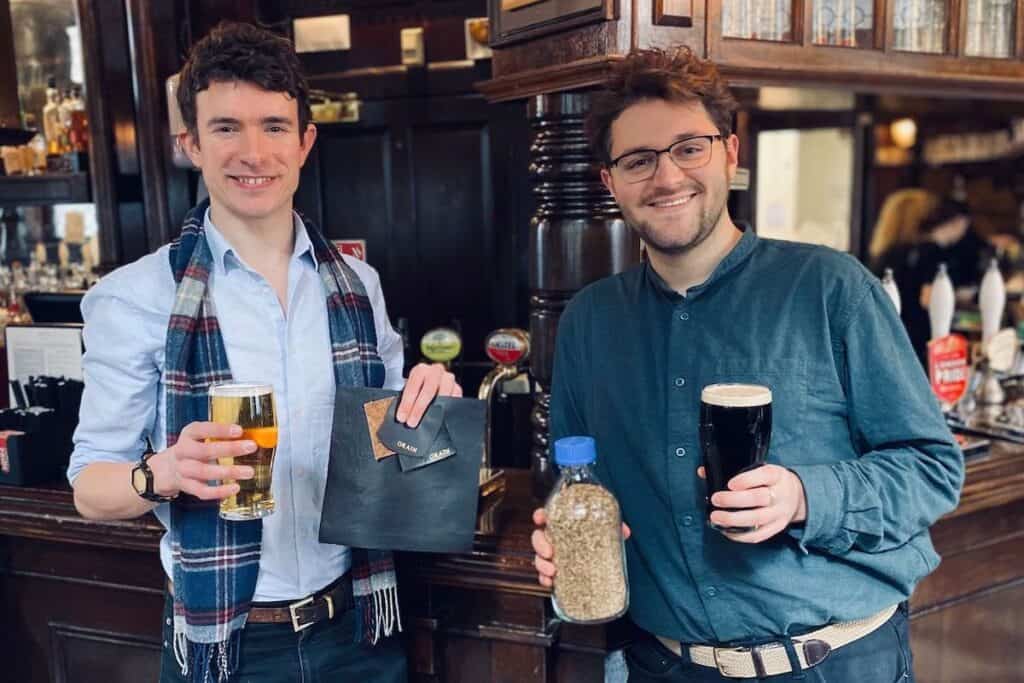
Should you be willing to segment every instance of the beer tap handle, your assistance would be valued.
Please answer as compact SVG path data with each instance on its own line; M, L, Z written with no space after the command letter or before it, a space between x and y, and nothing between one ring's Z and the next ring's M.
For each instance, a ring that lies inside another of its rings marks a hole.
M521 373L520 365L529 357L530 345L529 334L524 330L513 328L501 328L489 334L485 342L485 352L495 364L482 381L478 393L478 399L486 401L486 423L484 445L481 466L481 484L491 475L492 400L495 388L506 380L516 377Z
M441 327L428 331L421 340L420 349L424 358L436 363L442 363L446 368L450 368L451 361L458 357L462 349L462 338L453 328Z

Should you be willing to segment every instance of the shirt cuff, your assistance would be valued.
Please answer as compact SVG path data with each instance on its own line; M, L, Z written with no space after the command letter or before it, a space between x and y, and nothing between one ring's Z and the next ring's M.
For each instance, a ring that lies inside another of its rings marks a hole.
M836 553L833 542L839 532L845 505L844 489L832 466L825 464L816 465L798 465L789 467L801 480L804 490L806 510L806 520L801 528L790 528L790 534L797 539L800 549L806 553L809 547L822 548Z

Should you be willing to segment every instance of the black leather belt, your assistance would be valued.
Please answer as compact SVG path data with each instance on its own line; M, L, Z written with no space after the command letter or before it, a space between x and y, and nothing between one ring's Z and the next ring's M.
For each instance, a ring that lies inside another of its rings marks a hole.
M344 576L318 592L293 602L252 603L248 612L247 623L290 623L295 632L300 632L323 620L329 620L354 607L354 601L351 574L347 572ZM173 584L168 580L168 590L173 596Z

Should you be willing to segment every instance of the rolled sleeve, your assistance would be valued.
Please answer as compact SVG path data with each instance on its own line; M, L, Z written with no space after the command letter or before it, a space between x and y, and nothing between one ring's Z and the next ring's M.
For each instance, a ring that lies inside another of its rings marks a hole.
M838 551L838 547L832 548L828 547L828 539L835 539L841 532L842 512L845 508L842 499L844 491L842 483L830 465L796 465L789 468L800 478L804 490L807 517L803 525L793 529L793 536L798 540L801 551L808 552L809 546L822 545L831 552Z
M120 462L136 460L143 450L145 436L151 436L156 446L162 446L163 436L158 430L160 406L160 376L166 328L174 291L169 266L162 272L159 255L163 254L163 262L168 263L162 250L105 277L83 298L84 340L83 373L85 385L67 476L72 485L83 469L93 462ZM158 283L163 273L170 280L166 283Z
M964 476L963 459L890 302L874 282L866 283L866 294L852 310L841 343L842 380L848 399L850 431L862 454L856 460L791 467L803 482L808 515L804 527L790 530L803 549L815 547L838 556L853 549L868 552L883 552L907 543L956 506Z

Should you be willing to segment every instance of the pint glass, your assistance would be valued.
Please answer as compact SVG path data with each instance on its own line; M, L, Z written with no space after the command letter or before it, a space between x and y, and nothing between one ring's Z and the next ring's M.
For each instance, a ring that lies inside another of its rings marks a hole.
M714 509L709 500L715 492L726 490L729 480L743 472L757 467L764 463L770 443L772 416L772 395L769 387L747 384L715 384L702 388L701 400L700 434L708 493L708 524L722 531L741 533L754 530L753 528L735 527L721 528L710 522L710 514Z
M236 382L228 382L214 385L209 390L209 413L211 421L224 424L237 424L244 430L239 439L247 439L256 442L257 450L253 453L237 457L218 458L218 464L251 466L254 471L254 477L246 480L224 480L223 484L236 483L240 486L237 494L220 501L220 517L230 520L249 520L261 518L273 513L275 505L271 490L273 462L277 444L277 425L275 416L273 390L270 385Z

